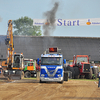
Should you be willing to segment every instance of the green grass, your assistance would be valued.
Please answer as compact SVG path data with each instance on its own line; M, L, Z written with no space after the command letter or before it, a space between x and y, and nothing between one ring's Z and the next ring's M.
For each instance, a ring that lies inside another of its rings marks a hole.
M96 78L98 79L68 79L71 80L75 80L78 81L76 80L81 81L98 81L100 79ZM38 78L34 78L32 77L30 78L23 78L26 79L31 79L36 80Z
M38 78L34 78L32 77L30 78L23 78L26 79L34 79L32 80L36 79L35 80Z
M84 81L98 81L100 79L96 78L98 79L70 79L68 80L73 80Z
M99 68L99 73L100 71L100 66Z

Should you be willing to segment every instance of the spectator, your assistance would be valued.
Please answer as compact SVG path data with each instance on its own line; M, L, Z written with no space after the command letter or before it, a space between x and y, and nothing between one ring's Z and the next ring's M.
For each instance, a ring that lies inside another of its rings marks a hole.
M100 86L100 73L99 71L98 76L99 80L98 85L99 88Z

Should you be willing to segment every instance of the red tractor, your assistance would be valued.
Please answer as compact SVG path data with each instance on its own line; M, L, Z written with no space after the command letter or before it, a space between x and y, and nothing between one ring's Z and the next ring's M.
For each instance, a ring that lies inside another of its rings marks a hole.
M74 70L74 78L79 78L79 77L83 78L84 77L88 79L92 79L92 71L89 61L89 56L87 55L77 55L75 56L74 54L73 60L73 64L72 65L74 66L72 66Z

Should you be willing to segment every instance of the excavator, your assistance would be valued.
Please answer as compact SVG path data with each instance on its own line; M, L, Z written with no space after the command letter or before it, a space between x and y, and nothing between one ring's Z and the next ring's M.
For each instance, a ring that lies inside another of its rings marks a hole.
M7 36L5 40L5 44L7 45L7 58L6 65L7 65L4 71L3 70L3 75L9 79L12 80L16 80L17 79L18 80L24 78L24 70L23 72L24 66L24 57L23 53L17 53L15 52L14 54L14 48L13 35L12 28L13 30L12 20L9 20L8 23L8 27Z

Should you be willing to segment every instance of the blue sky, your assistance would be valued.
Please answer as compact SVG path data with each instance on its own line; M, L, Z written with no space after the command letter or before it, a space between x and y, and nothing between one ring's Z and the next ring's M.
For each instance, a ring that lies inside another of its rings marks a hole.
M93 18L100 18L100 0L0 0L0 35L6 35L8 27L7 24L8 24L8 20L15 20L25 16L27 16L32 19L42 19L44 18L43 15L45 12L51 10L53 8L54 4L56 1L59 2L59 7L56 14L56 19L76 19ZM52 32L52 36L64 36L81 37L100 37L100 26L57 26L53 33ZM42 31L42 26L41 29Z

